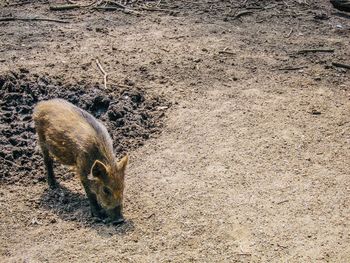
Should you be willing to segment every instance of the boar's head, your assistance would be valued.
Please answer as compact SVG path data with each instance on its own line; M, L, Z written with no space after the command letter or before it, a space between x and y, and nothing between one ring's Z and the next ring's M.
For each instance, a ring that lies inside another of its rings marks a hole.
M119 162L115 161L115 163L111 165L106 164L98 160L95 161L91 169L90 184L92 193L95 193L97 201L104 210L112 222L117 224L124 222L123 213L123 201L124 181L125 171L128 161L128 156L124 156Z

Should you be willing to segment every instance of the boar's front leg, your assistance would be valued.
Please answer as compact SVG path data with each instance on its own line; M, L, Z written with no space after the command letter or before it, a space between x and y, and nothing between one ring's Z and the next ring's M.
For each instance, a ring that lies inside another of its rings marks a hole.
M91 212L93 217L104 218L105 216L104 210L101 207L98 203L96 197L95 193L91 191L91 184L88 178L90 171L89 167L86 163L87 158L79 158L77 161L77 171L78 173L84 188L90 204ZM81 161L84 160L86 161Z
M45 167L46 167L48 184L49 184L50 188L56 188L57 186L58 185L54 175L53 166L53 159L50 157L49 152L47 148L44 143L40 143L41 148L43 156Z
M82 179L82 183L88 198L91 210L92 216L95 217L102 218L106 217L106 215L101 207L98 203L96 197L96 196L90 189L90 184L88 180L86 179Z

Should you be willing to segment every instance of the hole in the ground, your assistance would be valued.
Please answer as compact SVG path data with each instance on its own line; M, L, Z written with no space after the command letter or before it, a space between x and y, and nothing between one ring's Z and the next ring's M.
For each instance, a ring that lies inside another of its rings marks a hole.
M159 107L167 103L159 97L149 97L141 90L133 87L120 89L114 87L112 92L100 87L88 84L63 85L64 81L59 77L51 78L47 76L33 75L23 71L10 73L0 76L0 152L0 181L6 183L13 183L17 182L34 183L41 181L45 175L41 156L38 150L33 121L31 117L33 108L38 101L54 98L63 98L91 113L105 124L114 142L114 146L117 157L141 145L153 133L157 133L161 127L161 118L164 114L158 111ZM68 173L60 167L56 174L63 179L61 175Z

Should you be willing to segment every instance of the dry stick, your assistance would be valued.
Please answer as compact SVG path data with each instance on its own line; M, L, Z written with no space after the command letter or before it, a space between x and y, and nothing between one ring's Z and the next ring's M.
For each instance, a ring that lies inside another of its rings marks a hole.
M332 49L304 49L306 50L301 50L297 52L298 54L313 53L319 52L332 53L336 50Z
M181 35L179 36L174 36L166 37L169 39L178 39L188 37L185 35Z
M16 164L16 163L6 159L2 157L0 158L2 159L6 162L18 168L21 167L20 165Z
M220 54L226 54L235 55L235 53L230 51L223 50L218 52Z
M69 21L55 19L45 18L40 18L36 17L32 18L27 18L9 17L0 17L0 22L5 21L37 21L46 21L50 22L65 23L69 23Z
M332 62L332 64L333 66L347 69L350 69L350 65L340 63L334 62Z
M289 38L293 32L293 28L292 28L289 33L285 36L285 38Z
M241 17L241 16L248 15L253 13L254 12L250 11L245 10L247 11L242 11L238 13L234 16L233 15L233 19L237 19Z
M99 69L104 76L104 86L106 90L107 88L107 75L108 75L104 70L101 65L98 59L96 59L96 63Z
M120 8L118 7L106 6L104 7L94 7L93 9L97 10L112 11L120 11L126 14L129 14L140 15L141 13L132 9L127 8L125 9Z
M67 5L64 5L50 6L50 10L55 11L71 10L72 9L80 8L80 6L76 4L71 4Z

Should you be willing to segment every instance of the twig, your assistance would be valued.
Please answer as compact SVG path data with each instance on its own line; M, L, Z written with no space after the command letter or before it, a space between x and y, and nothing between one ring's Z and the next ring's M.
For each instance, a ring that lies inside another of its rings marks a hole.
M293 28L292 28L289 33L285 36L285 38L289 38L293 32Z
M96 59L96 63L99 69L104 76L104 86L106 90L107 88L107 75L109 75L105 72L98 59Z
M335 62L332 62L332 64L333 66L347 69L350 69L350 65L346 64L339 63Z
M9 17L0 17L0 22L5 21L37 21L46 21L50 22L65 23L69 23L69 21L63 20L54 19L46 18L41 18L37 17L31 18L27 18Z
M180 35L178 36L172 36L166 37L169 39L178 39L188 37L185 35Z
M55 11L71 10L72 9L80 8L80 6L76 4L70 4L66 5L62 5L50 6L50 10Z
M287 71L300 70L300 69L307 68L307 66L300 66L296 67L291 67L279 68L278 70L284 71L283 70Z
M277 243L277 246L280 247L284 249L288 248L288 246L285 246Z
M2 159L6 162L18 168L21 167L20 165L16 164L16 163L6 159L0 156L1 158Z
M280 201L275 204L280 204L285 203L290 201L288 200L282 200L284 201Z
M226 54L235 55L235 53L231 51L222 50L222 51L217 52L220 54Z
M248 1L249 0L244 0L240 6L240 8L241 8L245 7Z
M234 20L239 18L245 15L248 15L254 13L251 11L246 10L242 11L233 16L233 18Z
M312 53L321 52L328 53L332 53L336 50L332 49L304 49L306 50L301 50L297 52L299 54Z
M105 7L99 6L101 7L94 7L95 10L113 11L120 11L126 14L142 15L141 14L141 13L132 9L127 8L125 9L117 7L109 6L103 6ZM114 22L115 22L117 21L112 21ZM111 21L113 20L109 20Z
M155 216L155 213L151 213L151 214L143 218L148 219L152 217Z

